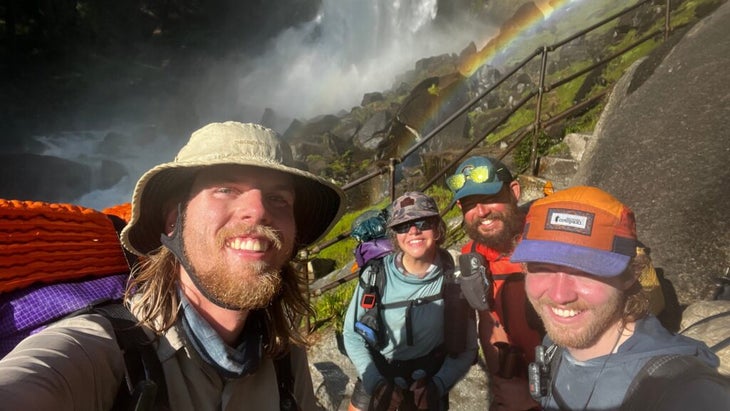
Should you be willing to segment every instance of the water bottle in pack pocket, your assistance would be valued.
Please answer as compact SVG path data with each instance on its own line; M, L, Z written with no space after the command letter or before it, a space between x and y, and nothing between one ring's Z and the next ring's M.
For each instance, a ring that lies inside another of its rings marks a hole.
M461 274L459 280L462 293L471 307L478 311L490 310L491 292L491 285L488 274L488 266L484 256L476 252L459 255L459 266Z

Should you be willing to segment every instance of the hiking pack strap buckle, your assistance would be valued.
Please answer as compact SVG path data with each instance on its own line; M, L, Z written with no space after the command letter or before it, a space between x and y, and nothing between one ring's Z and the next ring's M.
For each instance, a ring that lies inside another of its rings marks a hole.
M361 299L360 306L365 309L371 309L376 306L375 305L377 301L377 299L376 294L372 293L364 293Z

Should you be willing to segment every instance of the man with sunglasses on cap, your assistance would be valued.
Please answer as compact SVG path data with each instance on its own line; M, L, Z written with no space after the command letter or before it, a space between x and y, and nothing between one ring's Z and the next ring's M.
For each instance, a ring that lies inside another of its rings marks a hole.
M471 240L462 249L462 254L479 253L486 259L490 284L489 309L479 311L479 338L489 373L492 397L491 410L527 410L538 406L530 396L526 372L528 363L534 360L534 349L542 340L543 330L539 319L528 303L524 289L524 276L520 265L510 262L510 257L520 237L524 224L524 212L517 206L522 189L505 165L494 159L478 156L466 159L458 166L455 173L447 178L447 185L453 193L453 201L462 211L464 228Z
M511 259L524 265L527 296L543 321L547 331L545 350L540 350L537 362L530 365L530 379L535 397L540 399L544 410L730 410L730 383L717 372L718 358L704 343L667 331L649 311L649 301L638 279L649 257L636 253L637 239L634 215L631 210L612 196L597 188L584 186L570 188L536 201L527 214L524 234Z
M140 178L133 194L131 219L120 236L124 247L141 258L126 291L125 304L151 337L164 374L168 404L170 410L278 410L286 404L292 409L317 409L302 336L297 331L297 322L309 309L303 294L304 280L289 264L296 251L319 240L342 212L342 191L333 184L293 166L290 148L272 131L259 125L230 122L210 124L195 132L173 161L154 167ZM109 320L99 314L85 314L63 320L24 340L0 362L0 396L3 409L42 409L97 410L111 409L125 377L125 362ZM289 397L280 395L274 360L289 355L288 368L293 379Z

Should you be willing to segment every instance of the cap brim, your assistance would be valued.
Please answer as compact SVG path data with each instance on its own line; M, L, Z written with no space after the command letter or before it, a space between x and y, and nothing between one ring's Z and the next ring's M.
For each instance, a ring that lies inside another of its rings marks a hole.
M602 277L616 277L625 271L631 259L631 256L591 248L551 241L522 239L514 251L510 260L515 263L539 262L567 266L590 274Z

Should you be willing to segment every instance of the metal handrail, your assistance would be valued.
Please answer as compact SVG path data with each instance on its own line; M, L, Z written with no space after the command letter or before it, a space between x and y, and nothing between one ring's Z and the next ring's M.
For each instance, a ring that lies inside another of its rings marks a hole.
M458 118L473 107L537 57L541 56L538 86L513 105L510 111L498 119L482 136L471 143L452 160L425 183L421 192L435 184L438 180L478 146L491 134L510 119L512 115L537 96L535 118L533 122L512 132L505 140L511 141L497 159L501 160L523 141L532 134L533 139L530 162L530 168L535 171L537 148L537 139L539 132L573 114L596 104L607 95L608 90L602 91L576 104L546 120L542 120L542 95L553 90L608 63L647 41L663 33L665 41L672 29L670 24L671 0L665 0L664 27L644 36L626 47L575 73L549 84L544 84L547 67L548 55L568 43L587 34L632 11L654 1L646 0L639 2L563 39L548 46L540 47L519 62L496 82L471 99L428 133L398 158L389 158L389 164L342 186L345 191L388 172L390 179L390 193L391 201L395 196L395 185L394 176L395 166L401 163ZM349 238L349 229L329 240L316 245L303 253L305 262L311 256L340 241ZM322 286L317 290L310 290L310 294L318 295L325 291L343 284L358 276L356 272Z

